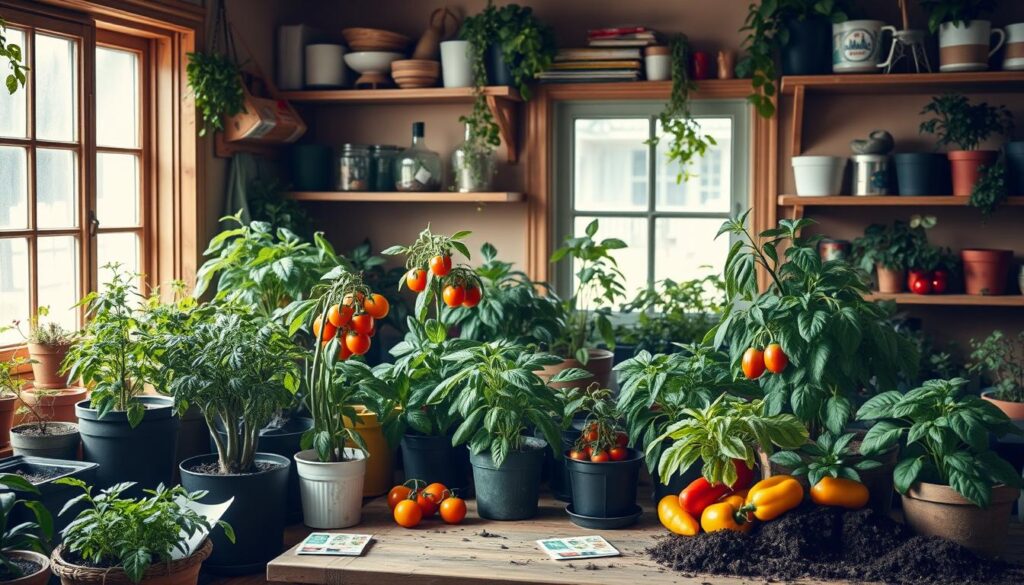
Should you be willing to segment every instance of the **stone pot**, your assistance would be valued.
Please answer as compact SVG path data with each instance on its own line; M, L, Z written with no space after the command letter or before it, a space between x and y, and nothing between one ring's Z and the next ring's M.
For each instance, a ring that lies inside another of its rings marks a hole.
M546 441L531 437L523 437L520 451L510 451L500 467L496 467L489 451L469 456L473 472L478 514L482 518L494 520L525 520L533 517L537 514L542 470L544 461L544 451L547 447Z
M1006 292L1009 269L1013 254L1012 250L986 249L961 249L966 293L970 295L1002 295Z
M992 557L1000 555L1005 550L1011 509L1020 492L1017 488L1001 485L992 487L991 501L988 508L981 509L948 486L923 482L918 482L905 494L901 496L905 522L917 534L938 537L953 541L983 556Z
M37 434L38 425L31 423L19 425L12 428L11 433L11 441L14 454L19 455L41 457L55 459L74 460L78 458L80 439L80 435L77 424L62 422L48 422L46 426L47 434Z
M953 195L958 196L969 197L974 187L981 175L982 168L993 164L997 158L998 152L993 150L973 150L971 151L951 151L947 154L951 167L952 187Z
M988 60L1005 42L1005 32L1001 29L992 29L990 20L973 20L964 22L946 22L941 24L939 29L940 65L940 72L955 72L984 71L988 69ZM990 49L992 36L997 38L995 46Z
M906 280L906 270L896 270L884 267L880 264L876 264L876 270L878 285L878 291L881 293L903 293Z
M345 448L346 461L321 463L313 449L305 450L294 455L298 471L303 510L304 525L317 529L338 529L353 526L360 523L364 480L367 474L367 455L359 449Z
M1024 403L1000 400L994 397L994 390L986 390L981 393L982 398L990 402L997 407L1013 421L1024 421Z
M33 375L33 387L40 389L60 389L67 387L67 376L59 373L61 365L70 347L69 345L51 345L35 343L27 343L27 348L31 359L36 361L31 364Z
M588 362L585 366L573 358L565 358L561 363L543 367L537 374L546 382L560 372L572 368L581 368L591 373L594 377L572 382L553 383L549 385L555 389L578 388L586 388L592 383L597 382L601 388L609 388L614 357L614 353L604 349L590 349Z

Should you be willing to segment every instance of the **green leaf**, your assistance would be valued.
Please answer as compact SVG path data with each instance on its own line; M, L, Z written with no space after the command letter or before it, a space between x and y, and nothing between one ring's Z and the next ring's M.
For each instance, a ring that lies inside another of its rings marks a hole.
M861 454L868 456L882 453L887 451L898 443L900 437L905 429L895 423L885 420L878 422L868 430L861 444L860 449Z
M825 404L825 413L824 422L827 429L832 433L837 435L843 432L850 420L852 415L852 406L849 400L845 397L841 395L834 395L829 397Z
M802 464L802 459L798 453L791 451L780 451L773 454L770 458L771 461L777 464L792 470L798 467Z
M904 494L916 483L917 479L920 474L923 467L923 461L921 457L916 457L911 459L902 459L896 466L894 470L894 485L897 491Z

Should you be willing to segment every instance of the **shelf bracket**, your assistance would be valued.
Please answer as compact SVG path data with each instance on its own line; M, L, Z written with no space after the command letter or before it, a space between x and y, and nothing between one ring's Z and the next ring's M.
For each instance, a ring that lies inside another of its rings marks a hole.
M793 205L791 209L791 220L796 220L804 218L804 205Z
M509 100L498 99L497 97L488 95L486 99L488 107L498 126L501 137L506 146L508 163L518 163L517 109L515 104Z
M802 152L802 134L804 107L805 88L802 84L794 87L792 102L793 107L791 124L792 140L792 156L800 156Z

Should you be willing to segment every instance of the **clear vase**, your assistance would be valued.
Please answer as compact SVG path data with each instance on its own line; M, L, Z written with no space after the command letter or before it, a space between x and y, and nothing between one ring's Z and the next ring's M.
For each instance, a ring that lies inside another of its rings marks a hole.
M422 122L414 122L413 127L413 138L411 146L399 154L395 161L394 167L395 179L395 190L405 192L422 192L439 191L441 187L442 165L440 155L426 147L424 135L426 125Z
M454 189L460 193L491 191L495 172L495 162L490 147L475 144L471 137L471 128L466 124L465 141L452 153L452 168Z

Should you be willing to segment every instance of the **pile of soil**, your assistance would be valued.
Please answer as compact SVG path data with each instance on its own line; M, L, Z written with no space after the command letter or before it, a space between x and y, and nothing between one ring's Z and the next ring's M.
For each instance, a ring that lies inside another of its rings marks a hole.
M648 549L647 553L657 562L680 572L744 576L784 581L802 578L839 579L882 582L895 585L945 585L951 583L967 585L1010 585L1024 583L1024 567L982 558L959 545L941 538L914 536L903 525L869 509L851 511L808 504L771 522L759 523L747 534L724 531L688 537L669 535Z

